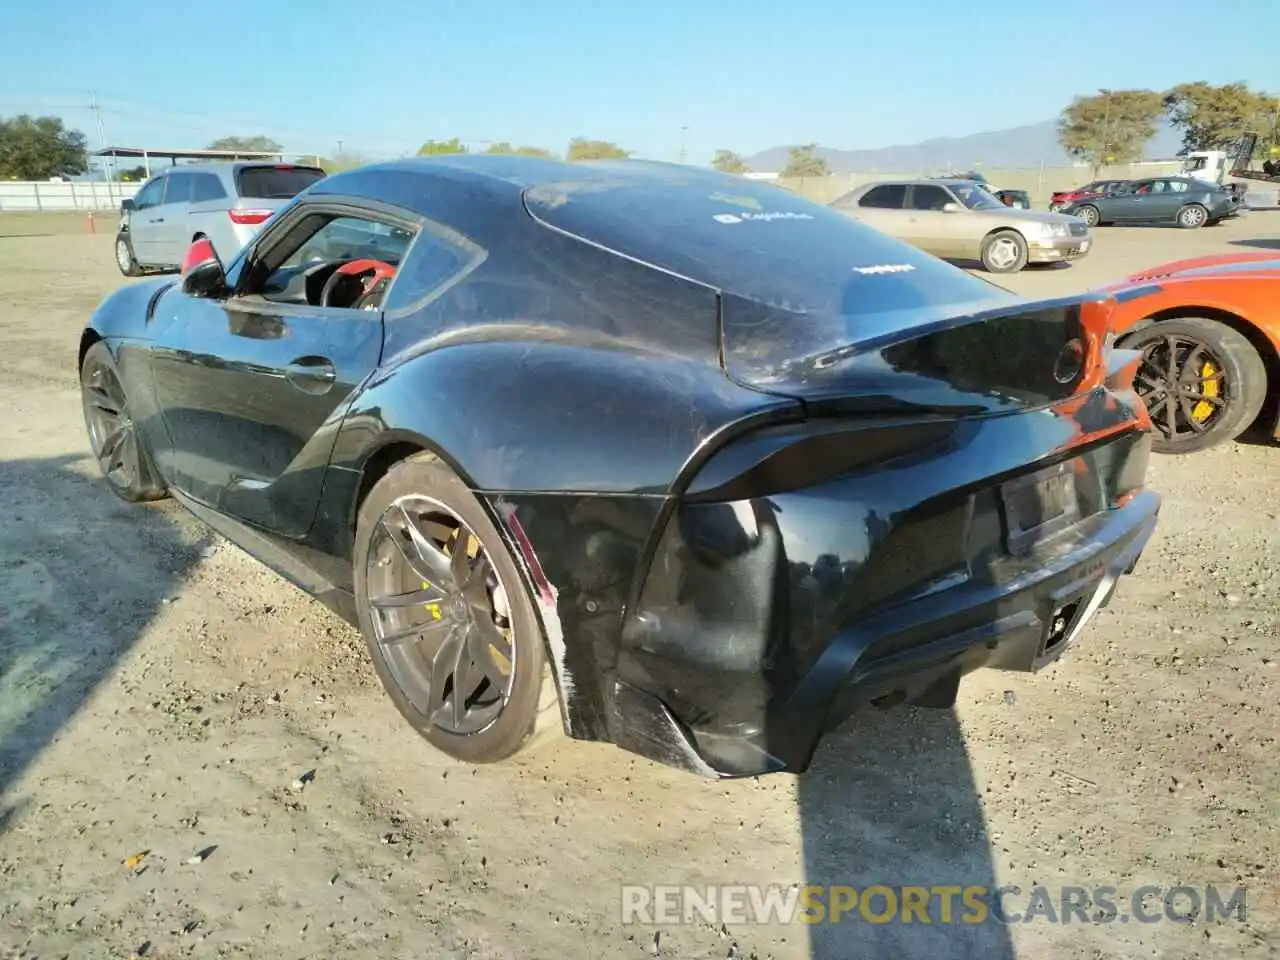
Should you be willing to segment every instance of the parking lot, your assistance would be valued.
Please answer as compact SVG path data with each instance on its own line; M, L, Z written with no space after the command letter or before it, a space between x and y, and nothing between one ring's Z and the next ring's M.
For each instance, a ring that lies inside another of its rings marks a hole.
M504 765L472 769L441 758L405 725L379 687L357 633L168 502L138 508L113 499L87 455L74 362L80 327L102 296L124 282L113 264L110 216L88 235L80 218L0 217L0 557L0 947L37 957L474 958L1024 958L1274 957L1280 949L1280 536L1280 447L1245 442L1187 458L1156 458L1149 480L1166 497L1160 527L1139 568L1064 661L1037 676L982 671L963 682L955 711L900 709L859 717L829 739L808 775L710 783L600 745L558 741ZM623 884L763 884L1018 886L1005 909L1026 914L1032 887L1045 886L1055 909L1018 923L875 923L852 911L839 924L634 926L620 922ZM1058 295L1101 284L1163 260L1280 246L1280 213L1260 212L1206 230L1099 229L1094 252L1071 268L1030 270L1000 282L1025 294ZM1247 890L1246 918L1182 923L1165 917L1159 898L1176 886ZM1086 925L1059 910L1061 889L1113 887L1123 920ZM1155 886L1154 923L1127 916L1131 892Z

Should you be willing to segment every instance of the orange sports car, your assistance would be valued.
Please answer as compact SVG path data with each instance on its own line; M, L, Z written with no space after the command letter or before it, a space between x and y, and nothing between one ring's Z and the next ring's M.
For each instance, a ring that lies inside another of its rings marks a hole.
M1182 260L1151 268L1103 289L1116 298L1111 327L1120 345L1144 353L1133 384L1149 410L1154 427L1153 450L1164 453L1191 453L1236 438L1260 420L1272 437L1280 440L1280 249L1269 253L1230 254Z

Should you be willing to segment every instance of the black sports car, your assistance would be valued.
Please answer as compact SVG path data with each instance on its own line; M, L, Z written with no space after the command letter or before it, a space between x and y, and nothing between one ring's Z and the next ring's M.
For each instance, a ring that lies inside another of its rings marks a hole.
M1134 563L1155 526L1160 497L1144 488L1150 421L1130 385L1140 355L1111 348L1104 295L1031 303L810 201L729 175L630 160L570 165L532 157L471 156L395 161L327 177L298 196L224 269L205 244L194 244L180 277L133 282L106 298L84 331L79 351L86 421L93 451L115 493L132 502L168 495L362 629L378 674L402 714L437 748L467 761L496 761L519 749L535 724L545 674L553 681L565 731L713 777L804 770L824 732L859 704L952 704L960 675L981 666L1033 671L1059 656Z

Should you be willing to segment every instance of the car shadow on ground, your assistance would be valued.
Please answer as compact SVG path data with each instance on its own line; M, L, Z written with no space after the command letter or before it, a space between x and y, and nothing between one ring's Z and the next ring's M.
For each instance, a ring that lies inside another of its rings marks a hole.
M1229 241L1232 245L1257 248L1280 250L1280 238L1247 238Z
M966 905L961 893L977 886L993 892L997 886L985 818L959 723L953 710L900 707L887 710L863 709L824 741L809 771L797 780L806 884L856 889L858 903L837 922L818 923L809 928L810 956L816 960L893 957L980 958L984 960L1011 960L1015 955L1006 926ZM903 886L929 890L928 921L902 908ZM950 918L942 912L942 899L950 899ZM831 890L824 901L829 905L838 894ZM937 887L951 887L951 892L935 893Z
M96 476L91 461L78 455L46 459L0 461L0 485L6 492L6 514L0 521L0 837L19 819L29 799L12 794L18 780L47 746L54 742L97 687L130 651L181 577L199 560L201 544L185 544L164 507L132 506L116 499ZM103 566L106 542L115 562Z

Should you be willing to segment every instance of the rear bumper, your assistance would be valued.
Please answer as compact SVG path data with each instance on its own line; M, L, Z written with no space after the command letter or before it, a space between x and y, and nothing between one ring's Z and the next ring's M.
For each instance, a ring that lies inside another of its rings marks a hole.
M737 777L776 772L803 773L825 733L863 706L873 703L913 702L931 706L951 706L960 677L981 667L1034 672L1055 661L1076 642L1095 613L1109 602L1121 577L1133 570L1156 526L1161 498L1145 490L1120 508L1099 515L1063 536L1054 556L1038 564L1006 569L993 583L970 583L881 613L838 632L786 700L760 712L758 692L740 684L740 704L718 703L715 712L721 717L739 715L735 730L723 723L709 730L682 722L661 699L621 682L615 699L626 735L618 745L711 777Z

